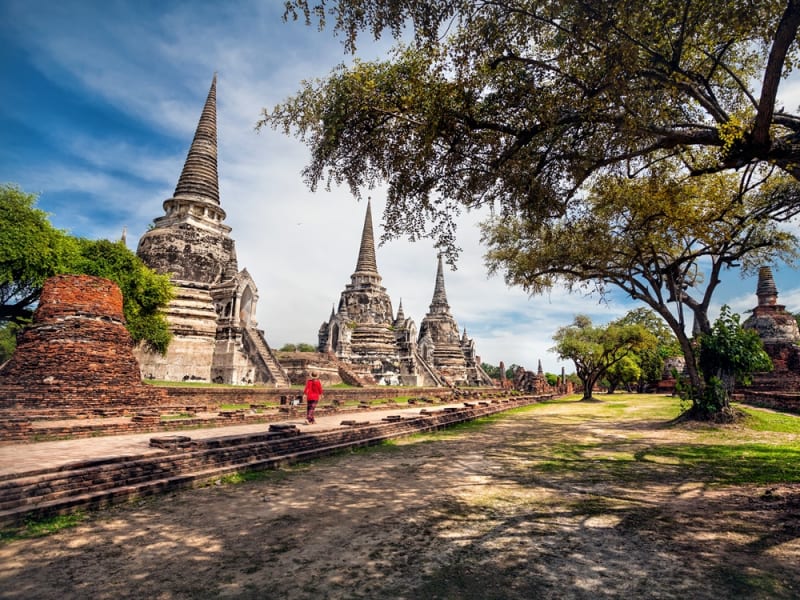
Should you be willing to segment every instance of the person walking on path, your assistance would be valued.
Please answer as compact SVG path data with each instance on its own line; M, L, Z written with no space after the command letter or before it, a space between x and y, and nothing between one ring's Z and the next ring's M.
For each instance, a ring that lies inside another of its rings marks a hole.
M323 388L317 372L311 372L311 378L307 380L303 394L303 399L306 403L307 407L307 411L306 424L315 424L315 410L317 403L323 398Z

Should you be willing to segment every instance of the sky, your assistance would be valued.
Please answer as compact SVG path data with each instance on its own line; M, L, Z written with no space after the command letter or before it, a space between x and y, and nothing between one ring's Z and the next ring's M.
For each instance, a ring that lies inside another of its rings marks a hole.
M137 0L0 0L0 183L11 183L39 196L37 206L50 214L52 225L88 239L120 239L124 228L131 251L153 220L164 214L162 203L173 194L214 74L217 73L217 111L220 200L237 247L239 267L248 269L259 289L257 320L272 348L300 342L316 345L319 327L328 317L355 268L366 206L345 188L310 192L300 174L309 159L309 150L297 140L270 129L254 130L263 108L276 105L300 88L300 82L326 76L336 65L352 61L331 31L282 20L283 0ZM552 351L554 332L582 313L601 325L640 306L613 292L609 301L556 289L546 295L531 297L522 289L507 287L501 275L487 276L477 225L486 215L471 212L459 218L458 244L462 249L455 271L445 268L445 288L453 317L474 341L483 363L517 365L536 371L539 360L547 373L574 372L573 363L560 361ZM418 328L432 300L437 262L433 241L397 239L376 247L377 266L396 313L399 302ZM726 272L711 312L714 319L722 303L742 314L756 306L756 280ZM792 312L800 312L800 277L796 269L780 265L773 269L781 302ZM365 39L360 43L358 57L367 61L384 56L392 43ZM780 90L788 111L800 105L800 82L791 77ZM369 191L376 237L382 233L383 195L380 188Z

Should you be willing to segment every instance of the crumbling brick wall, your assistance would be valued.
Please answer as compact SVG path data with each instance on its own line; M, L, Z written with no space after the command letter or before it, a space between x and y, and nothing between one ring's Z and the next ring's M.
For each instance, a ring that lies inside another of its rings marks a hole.
M138 364L132 352L133 343L125 326L121 291L116 284L106 279L87 276L63 275L47 280L31 325L21 334L16 351L0 372L0 408L23 409L75 408L88 409L130 405L140 406L158 403L164 392L142 384Z

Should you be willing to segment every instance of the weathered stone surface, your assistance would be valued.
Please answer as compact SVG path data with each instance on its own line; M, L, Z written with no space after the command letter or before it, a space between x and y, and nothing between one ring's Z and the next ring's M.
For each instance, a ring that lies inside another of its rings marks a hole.
M762 267L759 272L759 278L756 292L759 304L753 309L753 314L743 323L743 327L755 330L761 338L766 352L770 357L774 367L772 372L754 374L752 384L746 387L737 386L736 395L743 401L755 405L793 412L800 412L800 333L794 316L777 303L778 291L769 267Z
M173 340L165 356L148 351L144 346L136 349L143 378L172 381L198 381L234 384L265 384L288 387L290 382L269 346L255 319L258 296L257 287L246 269L239 271L234 240L230 236L231 228L223 222L226 215L220 204L217 167L216 80L215 76L173 197L164 202L164 215L155 219L153 228L140 238L137 254L150 267L162 273L169 273L177 294L165 312L173 334Z
M319 329L319 352L331 354L354 369L357 377L368 379L367 383L385 382L398 384L401 371L401 349L397 342L397 333L391 301L377 269L371 211L371 205L368 201L356 269L341 295L338 308ZM398 381L385 381L393 378Z
M351 281L341 294L338 307L320 327L318 350L335 358L348 367L339 371L343 379L355 375L355 380L365 380L369 383L380 383L425 386L439 386L460 384L475 385L493 385L493 381L480 369L480 360L475 351L474 342L464 334L460 335L458 325L450 314L444 287L441 259L431 309L418 333L414 320L406 318L400 301L397 314L393 316L391 301L377 268L371 210L371 203L368 202L355 272L351 276Z
M445 289L443 266L441 256L439 256L433 296L428 312L421 322L418 343L419 352L423 359L432 366L448 383L460 385L493 385L492 379L481 369L479 359L475 352L474 342L466 335L466 329L461 336L458 325L451 313Z

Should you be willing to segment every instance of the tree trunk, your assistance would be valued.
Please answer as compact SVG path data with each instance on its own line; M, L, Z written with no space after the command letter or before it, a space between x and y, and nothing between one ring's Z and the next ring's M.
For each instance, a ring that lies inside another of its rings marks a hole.
M593 398L592 392L595 384L597 380L597 377L587 376L586 379L581 378L584 387L582 400L592 400Z

